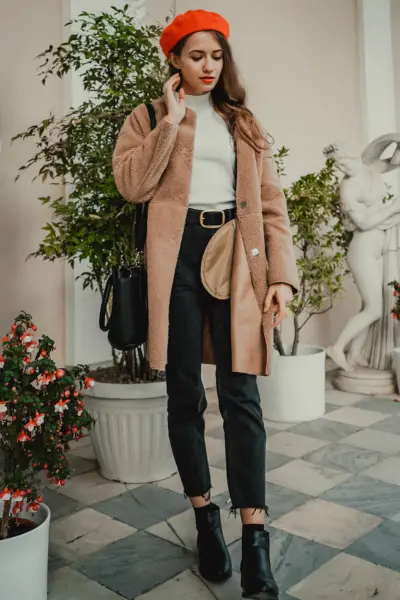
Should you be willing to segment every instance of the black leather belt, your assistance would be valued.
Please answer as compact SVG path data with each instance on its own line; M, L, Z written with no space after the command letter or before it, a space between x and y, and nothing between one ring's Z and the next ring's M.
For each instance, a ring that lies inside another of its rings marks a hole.
M209 209L211 210L200 210L189 208L187 213L186 224L197 224L208 229L217 229L223 226L227 222L235 218L236 216L236 208L221 210Z

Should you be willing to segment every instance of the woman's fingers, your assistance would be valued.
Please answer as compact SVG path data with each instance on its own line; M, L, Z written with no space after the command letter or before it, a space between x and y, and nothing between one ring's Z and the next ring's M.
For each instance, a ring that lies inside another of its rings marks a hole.
M164 93L169 93L171 92L178 87L180 81L180 77L178 73L170 77L164 85Z
M179 86L181 79L179 74L175 74L175 78L172 82L172 87L174 90Z
M265 301L264 306L264 312L267 312L270 308L274 297L275 291L273 287L271 286L268 290Z
M277 316L274 322L274 327L277 327L287 315L287 311L286 306L282 298L278 293L277 295Z
M182 87L179 91L179 101L181 104L185 102L185 93L183 88Z

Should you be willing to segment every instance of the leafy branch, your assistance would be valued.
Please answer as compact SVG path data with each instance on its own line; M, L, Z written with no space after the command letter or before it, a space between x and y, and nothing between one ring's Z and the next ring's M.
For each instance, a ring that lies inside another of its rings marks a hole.
M290 221L293 228L293 241L298 254L297 263L301 288L289 307L294 317L294 337L291 350L292 355L297 354L301 331L313 316L321 315L332 309L334 299L343 287L344 279L348 272L345 261L346 253L352 236L345 229L341 219L339 180L332 160L328 159L322 169L316 173L310 173L301 177L285 190ZM287 148L283 147L274 155L279 174L284 175L284 164L289 152ZM281 354L284 354L280 331L275 333L275 344Z

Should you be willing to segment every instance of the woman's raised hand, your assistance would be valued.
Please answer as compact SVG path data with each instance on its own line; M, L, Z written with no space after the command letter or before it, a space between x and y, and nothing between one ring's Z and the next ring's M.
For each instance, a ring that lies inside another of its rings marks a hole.
M180 82L180 75L177 73L172 76L166 83L164 86L164 100L167 107L167 121L177 126L182 121L186 113L185 94L183 87L179 90L178 100L175 95L175 92Z

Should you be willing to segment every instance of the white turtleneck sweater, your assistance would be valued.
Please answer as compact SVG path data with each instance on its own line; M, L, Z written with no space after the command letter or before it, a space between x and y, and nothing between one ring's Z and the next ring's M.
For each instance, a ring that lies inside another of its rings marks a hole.
M225 209L234 207L236 203L235 178L235 154L233 142L223 118L215 112L211 102L210 93L198 96L186 95L186 106L196 112L196 126L190 190L189 197L189 207L201 210L214 209Z

